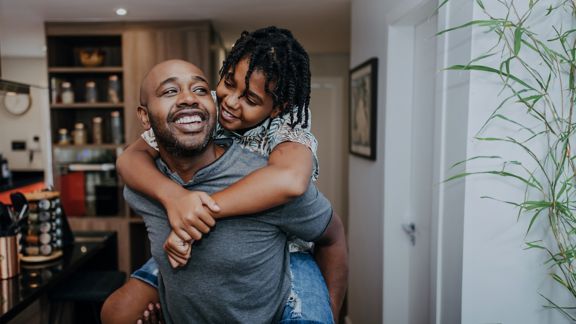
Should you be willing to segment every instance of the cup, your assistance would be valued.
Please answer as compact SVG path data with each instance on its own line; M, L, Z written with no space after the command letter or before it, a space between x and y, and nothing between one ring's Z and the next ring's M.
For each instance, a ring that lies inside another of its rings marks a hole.
M11 236L4 236L0 237L0 279L6 279L11 278L17 276L20 272L20 266L18 250L18 244L16 234Z

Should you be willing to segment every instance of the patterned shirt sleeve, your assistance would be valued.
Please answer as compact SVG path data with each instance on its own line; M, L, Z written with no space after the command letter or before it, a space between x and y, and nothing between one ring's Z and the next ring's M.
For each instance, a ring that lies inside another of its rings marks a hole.
M289 118L277 118L277 125L272 127L274 130L274 136L270 139L269 148L270 152L279 144L286 142L294 142L302 144L308 147L313 152L313 167L312 180L317 181L319 174L319 168L317 154L318 143L314 135L308 129L304 129L298 126L292 128L289 124Z
M150 128L142 133L141 136L148 145L157 151L158 151L158 147L154 133L152 129L153 128Z

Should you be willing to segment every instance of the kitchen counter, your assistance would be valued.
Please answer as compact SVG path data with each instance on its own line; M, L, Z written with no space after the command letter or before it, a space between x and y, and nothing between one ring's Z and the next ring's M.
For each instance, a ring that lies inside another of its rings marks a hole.
M0 281L1 294L0 315L0 323L6 323L13 318L46 293L58 288L58 284L66 280L77 271L86 270L117 270L117 239L116 232L75 232L75 243L63 249L63 256L57 260L41 263L21 263L21 273L16 277Z
M0 186L0 202L6 204L11 204L10 198L10 194L14 192L20 192L24 193L42 190L45 186L44 181L44 173L41 171L13 171L13 180L11 185L6 185Z

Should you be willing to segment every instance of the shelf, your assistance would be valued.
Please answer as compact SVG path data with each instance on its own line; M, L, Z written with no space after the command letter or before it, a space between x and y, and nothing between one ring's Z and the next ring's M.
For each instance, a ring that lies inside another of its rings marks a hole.
M120 109L124 108L123 103L81 103L65 104L60 103L56 104L51 104L50 107L52 109L83 109L87 108L94 109L112 109L116 108Z
M70 144L53 144L54 148L61 149L117 149L122 148L126 145L124 144L86 144L82 145Z
M123 67L103 66L105 67L49 67L48 70L49 73L123 73Z
M72 163L68 165L68 170L71 171L108 171L115 170L115 164L113 163Z

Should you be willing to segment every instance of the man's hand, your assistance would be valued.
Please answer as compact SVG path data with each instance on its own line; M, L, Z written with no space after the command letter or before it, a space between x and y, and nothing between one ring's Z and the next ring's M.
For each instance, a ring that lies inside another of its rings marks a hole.
M193 240L200 240L203 234L207 234L216 222L211 214L220 212L220 208L216 203L209 195L203 192L195 191L189 191L181 187L177 193L168 194L166 199L162 202L166 209L170 224L175 234L182 240L186 242Z
M168 237L163 246L167 254L170 265L175 268L185 265L188 261L191 251L192 242L186 242L180 239L172 230Z

